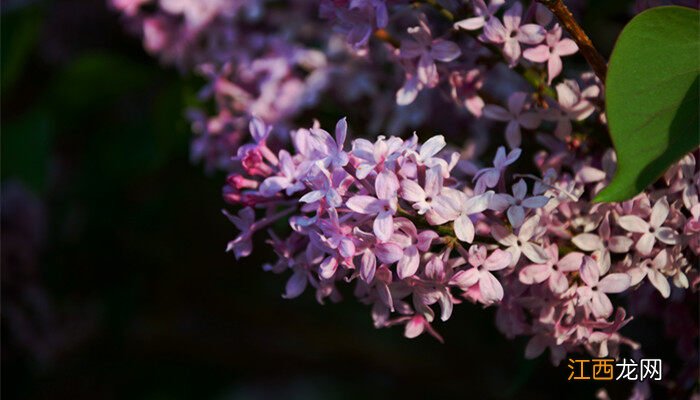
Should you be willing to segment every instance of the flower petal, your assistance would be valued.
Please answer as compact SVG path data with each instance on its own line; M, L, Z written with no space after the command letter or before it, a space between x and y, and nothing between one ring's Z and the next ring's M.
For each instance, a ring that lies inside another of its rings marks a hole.
M452 61L460 56L461 52L459 46L455 43L450 41L438 39L438 40L433 41L430 54L436 60L444 62L448 62Z
M602 239L598 236L590 233L584 233L576 236L572 238L572 243L582 250L587 251L594 251L603 248L603 243Z
M628 274L622 273L612 273L604 277L597 285L598 289L606 293L619 293L624 291L630 287L631 282L631 278Z
M537 263L543 263L548 260L548 256L543 248L538 245L534 244L530 242L524 242L521 246L522 253L531 261Z
M402 257L399 261L397 265L397 274L400 279L404 279L414 275L418 269L420 260L418 251L415 246L410 246L405 249Z
M484 260L483 267L490 271L495 271L503 269L507 267L511 262L512 258L511 254L500 249L496 249L488 257Z
M658 271L654 269L649 269L647 275L649 280L652 284L661 294L664 298L668 298L670 295L670 285L667 278L662 274Z
M552 271L551 266L544 264L532 264L523 268L519 273L519 278L520 282L530 285L543 282L549 278Z
M511 206L507 211L507 216L509 221L514 228L517 228L521 226L524 220L525 216L525 210L520 206Z
M301 271L295 271L289 279L286 284L285 289L285 294L282 296L286 299L291 299L297 297L303 293L307 285L307 280L306 273Z
M472 243L475 235L475 229L473 224L471 220L467 215L461 214L454 222L454 227L455 233L458 239L464 242Z
M467 270L458 271L450 280L450 284L455 284L465 291L478 282L479 278L478 268L471 268Z
M381 211L377 216L374 221L373 226L373 231L374 233L380 241L388 241L391 237L394 231L393 220L393 216L391 211Z
M361 259L360 277L367 283L371 283L374 277L376 270L376 258L374 254L370 251L365 251Z
M559 271L566 272L570 272L577 271L581 268L583 261L584 254L577 252L571 252L559 260L557 264Z
M669 213L669 205L667 200L665 196L664 196L655 203L652 209L650 219L650 225L654 227L659 227L663 224Z
M513 116L507 110L500 106L491 104L486 104L482 111L484 116L487 118L499 121L509 121L513 119Z
M612 304L606 294L600 291L594 291L590 302L591 310L596 317L603 317L607 318L612 314L613 310Z
M380 243L374 246L374 250L375 254L381 263L386 264L392 264L398 261L403 257L404 253L403 249L395 243L388 242L386 243Z
M486 304L497 302L501 301L503 297L503 288L501 284L490 271L482 270L479 273L479 287L482 298Z
M547 62L550 56L549 46L543 44L532 48L526 49L523 53L523 57L528 60L533 62L542 63Z
M639 239L635 247L642 255L647 255L651 254L655 242L655 238L654 234L650 233L644 233Z
M528 24L520 26L518 30L517 39L519 42L531 45L539 44L544 40L546 33L543 27L536 24Z
M421 147L419 152L421 159L425 160L435 155L446 146L446 142L443 135L436 135L427 140Z
M635 215L627 215L621 216L618 220L618 224L624 229L630 232L641 233L648 232L649 228L649 224L645 221L639 217Z
M588 286L592 287L598 284L599 278L599 268L597 264L594 259L588 256L583 257L583 262L580 268L580 275L583 280Z
M408 179L401 180L401 197L406 200L412 202L420 202L425 201L426 194L423 188L416 182L412 180Z

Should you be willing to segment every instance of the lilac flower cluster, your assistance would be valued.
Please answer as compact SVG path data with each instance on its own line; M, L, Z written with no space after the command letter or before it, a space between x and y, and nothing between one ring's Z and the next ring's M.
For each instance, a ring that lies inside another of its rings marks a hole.
M434 326L437 312L444 322L463 300L497 309L496 324L507 337L528 336L526 357L535 357L548 350L554 364L571 352L584 350L597 357L616 356L622 344L637 349L639 345L619 332L632 318L623 306L634 302L637 292L657 291L663 299L700 286L697 264L700 249L699 152L690 153L646 191L623 203L599 204L591 201L614 175L616 158L602 134L606 128L602 81L590 71L572 73L563 67L574 60L579 48L547 9L534 1L474 0L459 2L366 0L274 3L262 1L111 0L143 35L146 47L165 61L197 72L209 81L201 93L202 100L214 99L217 109L213 116L196 109L189 112L196 135L192 145L193 157L229 173L223 198L241 208L235 213L224 212L241 233L227 245L237 258L251 254L254 234L264 235L280 259L264 269L289 275L284 296L293 299L311 287L319 302L340 300L339 285L354 284L354 296L371 307L375 327L403 325L408 338L427 332L441 340ZM365 133L346 145L347 123L339 120L333 136L319 126L291 131L305 109L327 116L330 109L366 119ZM399 132L426 125L447 133L420 143L417 137L375 136L379 132ZM459 153L447 150L447 143L462 140L466 129L469 137ZM537 169L518 174L510 170L516 163L525 171L531 158ZM478 159L495 152L492 165L484 166ZM638 1L640 11L655 2ZM576 2L574 12L584 8L586 2Z
M438 312L442 321L449 319L454 305L466 300L486 306L498 306L497 323L507 336L531 335L525 356L536 357L548 347L556 364L569 352L583 348L598 356L616 355L620 344L638 345L618 332L630 319L621 307L616 313L609 296L627 291L647 279L667 298L672 285L682 289L699 280L687 257L698 256L698 170L691 154L666 175L667 185L620 204L592 204L590 200L611 172L582 163L571 153L541 153L537 159L544 177L509 175L508 166L516 162L522 151L499 148L491 167L477 169L470 185L455 175L460 156L443 151L446 145L443 136L435 136L420 145L416 136L406 139L380 137L374 142L358 138L346 147L347 125L344 118L337 123L334 136L317 126L290 132L293 154L284 149L273 151L266 142L271 129L255 118L249 125L254 142L241 147L235 159L241 170L230 175L223 195L229 203L246 206L235 215L224 212L241 232L227 247L239 258L251 254L253 234L265 229L279 260L264 269L278 273L292 272L286 286L285 298L297 297L311 285L319 302L341 299L336 285L354 282L356 295L361 302L371 305L375 327L405 324L405 336L414 337L425 331L440 338L432 325ZM290 222L283 234L270 227L282 218ZM611 152L600 162L614 168Z
M230 170L230 157L247 138L246 128L250 115L255 115L269 123L283 126L304 110L316 104L321 93L328 88L328 81L356 72L353 61L342 58L343 49L335 49L329 35L309 36L309 32L324 32L317 22L312 21L319 9L306 2L294 1L280 7L261 0L224 1L220 0L192 1L188 0L112 0L110 4L124 15L130 27L142 36L145 48L166 63L176 65L182 72L193 72L203 77L208 83L199 91L199 99L204 103L213 101L216 107L213 115L205 107L189 109L187 114L195 134L191 147L192 161L204 161L207 170ZM311 45L319 41L322 45L321 49Z
M493 1L487 6L480 0L471 3L471 12L459 21L450 13L455 27L436 37L435 31L444 31L430 16L428 4L415 8L405 1L322 1L318 6L305 2L291 2L282 7L260 0L224 1L112 0L112 5L122 12L130 26L142 35L146 49L167 63L175 64L183 71L193 71L208 81L198 97L204 102L213 100L216 106L214 113L204 111L205 107L187 110L195 136L192 142L192 159L205 162L207 169L231 170L230 157L246 139L246 127L252 114L283 131L305 110L313 108L330 95L337 104L351 106L361 99L372 98L373 114L368 126L370 133L419 125L427 120L426 108L443 94L475 116L500 121L517 121L506 130L510 148L521 146L521 128L534 131L541 121L556 121L561 137L570 133L569 120L579 121L588 117L592 109L573 95L557 95L552 91L546 100L543 91L562 71L561 57L573 54L577 48L543 7L531 6L523 19L523 5L516 0L506 10L502 1ZM539 89L531 95L508 100L509 112L499 112L502 107L492 103L503 96L486 89L491 81L501 80L498 57L502 65L549 76L545 82L539 77L532 82ZM394 80L397 70L406 71L403 86ZM380 88L385 82L395 86L395 96ZM461 123L464 117L449 116L450 122ZM325 29L323 20L329 21L334 30ZM372 37L384 45L372 46ZM537 99L538 108L527 98ZM583 92L582 97L598 95ZM521 113L526 115L519 119L513 116Z

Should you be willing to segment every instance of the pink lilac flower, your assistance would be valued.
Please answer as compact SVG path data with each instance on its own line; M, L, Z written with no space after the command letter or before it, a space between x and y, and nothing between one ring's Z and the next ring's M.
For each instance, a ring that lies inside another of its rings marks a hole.
M490 192L470 197L463 192L457 191L451 191L438 198L438 213L448 221L454 221L454 229L456 237L463 242L472 243L475 235L475 227L471 216L479 214L489 208L489 204L494 192Z
M443 160L433 157L436 155L447 145L443 135L437 135L432 137L420 146L419 152L412 151L412 158L418 162L431 166L437 165L446 166L445 163L441 162Z
M527 193L527 185L523 179L520 179L517 183L513 185L512 190L513 195L503 194L497 195L498 200L506 201L507 205L506 207L497 207L507 209L507 216L509 221L513 227L517 228L521 226L525 218L526 213L526 209L535 209L544 207L550 199L549 197L540 195L538 196L526 197Z
M700 254L700 203L693 205L690 210L691 216L687 221L684 227L684 233L691 238L690 239L688 244L691 249L696 255Z
M537 263L543 263L547 261L548 257L546 253L542 247L532 241L536 233L540 221L540 217L536 215L529 218L519 227L517 235L500 225L493 226L492 231L493 237L501 244L507 247L506 251L512 254L511 266L514 266L520 259L522 253L531 261Z
M285 150L280 150L278 157L279 161L279 166L281 174L280 176L272 176L265 179L260 185L260 193L265 196L272 196L280 191L284 190L286 195L290 196L299 191L303 190L305 187L304 183L299 180L300 170L293 160L290 154Z
M516 148L521 146L521 127L528 129L535 129L540 125L541 119L538 113L535 112L525 111L525 103L529 94L522 92L516 92L511 94L508 100L508 109L495 105L489 104L484 107L483 112L485 117L499 121L508 122L506 129L506 139L510 148Z
M223 210L224 215L232 222L241 233L237 238L227 244L227 251L233 251L236 259L249 256L252 251L252 236L255 219L255 213L252 207L247 207L240 210L237 215L233 215Z
M440 165L436 165L428 169L425 174L425 183L424 188L413 180L405 180L401 182L401 197L404 199L413 203L412 207L417 211L420 216L431 210L433 201L437 198L441 191L443 183L443 178Z
M571 80L567 80L555 86L556 88L558 102L556 107L551 107L545 115L545 119L556 122L556 125L554 133L559 139L564 140L570 136L573 128L570 121L581 121L589 117L595 110L594 105L586 99L586 94L591 88L598 89L593 86L581 92L577 82Z
M654 205L648 222L636 215L624 215L618 218L618 222L622 228L630 232L639 233L643 234L637 240L635 247L642 255L649 255L653 248L655 241L658 240L666 244L673 245L678 243L678 233L669 227L663 226L669 213L669 205L666 197L662 197Z
M596 258L606 272L611 263L610 258L610 253L627 253L635 241L624 235L612 235L608 212L606 213L602 220L598 229L598 235L591 233L582 233L572 238L572 243L582 250L596 252L597 254Z
M486 24L489 21L505 2L505 0L490 0L488 6L486 4L483 0L473 0L472 3L474 14L474 16L457 22L454 24L454 28L459 28L467 30L477 30L483 28Z
M659 292L664 298L668 298L671 292L671 288L668 279L664 274L664 270L669 266L670 262L668 253L665 249L658 252L653 260L647 259L637 267L630 269L628 273L631 277L631 285L637 285L646 277L649 281Z
M374 13L376 17L375 23L378 28L383 28L387 26L388 20L388 16L387 5L385 0L352 0L349 5L349 9L371 9Z
M322 1L320 7L321 18L335 20L334 29L347 37L347 42L356 50L360 50L367 46L375 24L375 20L372 7L365 7L359 2L352 4L331 1ZM376 20L383 23L385 22L381 15Z
M495 188L507 166L513 164L519 157L522 151L518 148L511 150L507 155L504 147L499 147L493 162L494 167L485 168L478 171L475 175L473 179L476 183L474 190L477 193L483 193L488 188Z
M508 267L511 263L511 255L503 250L497 249L487 257L487 251L485 247L476 245L472 245L469 249L467 258L469 263L473 268L461 271L452 278L452 282L467 291L472 287L476 287L480 295L480 300L486 305L501 301L503 297L503 288L492 272L498 271Z
M313 129L313 133L321 137L321 141L324 143L327 150L327 156L321 161L326 168L330 165L337 167L344 167L349 161L347 153L343 151L344 144L347 134L347 126L346 119L344 118L337 122L335 133L335 141L328 132L322 129Z
M584 257L584 261L580 268L580 275L585 284L577 289L579 300L581 304L587 304L594 316L599 317L607 317L611 315L613 311L613 306L606 294L619 293L629 288L631 281L629 274L619 273L612 273L607 275L600 279L599 265L590 257Z
M562 38L562 28L557 24L546 34L545 43L525 50L522 55L527 60L540 63L547 63L548 75L548 82L551 86L552 80L562 72L562 64L561 57L574 54L579 50L576 44L573 40L566 38Z
M419 233L415 226L411 221L404 218L395 219L398 230L397 230L391 240L395 243L399 243L402 248L403 254L397 265L397 274L401 280L414 275L419 267L420 259L420 252L424 253L428 251L433 241L438 239L438 234L431 230L424 230Z
M463 105L470 113L476 117L480 117L485 104L483 100L478 93L481 89L483 85L483 72L476 68L467 71L464 73L456 71L452 72L449 78L451 89L451 96L457 103Z
M503 47L503 54L511 67L515 66L518 62L521 56L521 43L525 44L534 45L543 41L546 33L543 27L535 24L529 24L521 25L522 17L522 4L516 1L505 13L503 19L503 23L497 18L490 18L484 27L483 33L480 40L502 45Z
M356 176L360 179L364 179L371 173L379 168L383 168L387 164L393 164L399 156L404 144L400 138L394 137L387 139L381 135L376 142L372 143L365 139L358 139L353 142L353 155L358 158L359 162L356 168Z
M429 87L434 87L437 83L439 78L435 61L449 62L454 60L462 54L459 48L454 42L441 39L433 39L430 29L425 21L421 19L418 26L407 29L409 33L413 38L413 40L406 40L401 42L400 57L407 59L414 59L418 58L417 74L420 82Z
M454 162L438 156L445 146L444 137L435 137L420 145L415 135L406 141L396 138L356 139L347 153L348 164L326 162L330 149L345 150L316 124L313 128L294 131L294 153L288 156L280 150L278 157L264 157L258 141L251 145L260 155L254 169L245 168L226 179L235 195L227 195L230 202L254 206L266 214L258 221L248 208L247 222L235 221L243 233L233 242L247 255L251 234L292 213L289 221L292 232L286 241L270 233L278 262L266 269L277 273L290 272L284 297L295 297L311 286L319 302L340 297L336 285L348 281L356 281L355 296L371 306L376 327L406 325L405 335L413 337L427 331L439 338L431 325L438 306L441 320L448 320L459 297L487 305L498 305L498 326L509 336L530 335L526 356L534 357L549 347L552 360L556 363L568 352L583 349L595 355L618 354L620 345L638 346L617 331L629 320L620 312L609 322L614 307L606 294L624 292L647 276L665 292L664 282L684 289L695 279L685 252L697 225L685 215L696 215L684 208L681 191L660 191L675 200L670 204L660 195L653 208L646 193L631 201L613 205L592 205L587 191L610 177L608 173L589 174L575 157L561 157L558 153L541 155L541 165L549 168L542 178L528 174L515 181L512 195L505 193L505 183L516 177L506 174L506 167L517 159L518 151L507 154L503 147L498 150L493 166L475 171L475 185L485 189L478 192L452 174ZM644 233L626 233L624 216L634 216L650 226L664 208L668 208L662 227L673 229L679 237L677 245L655 241L650 255L638 251L620 258L609 257L610 252L620 254ZM281 184L303 182L303 186L289 194L269 189L268 178L279 177ZM560 249L569 249L572 243L593 254L589 256L576 251L560 256ZM526 179L533 179L538 186L533 197L528 197ZM291 160L295 168L292 181L285 165ZM475 243L468 251L462 246L463 241ZM524 206L528 199L534 199L531 209ZM518 225L521 207L524 221Z
M380 240L385 241L389 240L394 230L393 217L397 210L397 196L400 185L396 175L390 171L384 170L378 174L375 184L376 198L368 195L358 195L349 199L346 204L348 208L361 214L376 215L373 228L375 234Z
M676 167L671 167L664 176L668 184L671 192L682 192L682 200L686 208L690 209L700 202L699 198L700 186L700 169L696 168L696 160L692 153L682 158Z
M558 245L554 244L544 249L549 259L543 264L530 264L519 271L519 278L522 283L530 285L540 283L547 281L551 291L557 294L563 294L569 287L569 283L566 274L571 272L578 271L582 264L584 255L582 253L572 252L560 259Z
M313 168L316 174L311 177L307 178L307 184L315 190L307 192L298 200L303 203L309 203L313 204L322 201L331 207L338 207L342 205L342 198L333 182L333 178L328 171L317 168Z

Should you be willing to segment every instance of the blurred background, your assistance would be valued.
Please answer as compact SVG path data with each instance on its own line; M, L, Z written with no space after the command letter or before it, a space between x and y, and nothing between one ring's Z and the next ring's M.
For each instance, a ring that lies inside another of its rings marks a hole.
M272 255L263 250L239 262L223 251L235 228L220 214L223 175L206 175L200 165L191 165L188 155L189 127L182 112L194 100L202 81L162 66L142 50L140 40L127 34L118 16L101 1L3 1L1 14L2 256L2 396L8 399L124 399L257 399L262 398L321 399L467 396L480 399L594 398L601 382L567 382L566 363L554 368L546 357L524 360L525 340L507 340L495 327L493 310L466 304L457 308L449 323L436 325L446 340L444 346L425 334L414 340L404 339L402 329L374 330L368 308L353 301L319 306L309 291L293 302L281 299L286 277L263 272L260 265ZM591 1L584 23L605 54L628 16L632 2L615 2ZM641 317L623 331L640 340L648 356L662 359L673 374L680 366L675 345L661 322ZM613 382L605 386L613 399L627 396L632 388L630 382ZM691 309L697 316L697 298L690 294ZM654 290L647 301L660 300Z

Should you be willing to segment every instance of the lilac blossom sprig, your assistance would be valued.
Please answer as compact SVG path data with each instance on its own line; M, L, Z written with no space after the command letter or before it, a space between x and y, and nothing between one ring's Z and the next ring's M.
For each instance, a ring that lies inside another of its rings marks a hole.
M680 216L690 212L681 201L668 201L669 192L657 199L652 208L647 196L657 197L656 193L644 194L625 204L593 204L580 194L595 193L596 180L583 176L584 169L575 165L567 167L581 173L571 175L564 172L562 158L547 162L558 155L542 155L537 161L548 168L543 178L516 181L510 192L503 183L512 179L506 168L518 159L519 148L508 154L501 147L492 167L483 168L475 173L475 187L452 176L459 157L444 153L445 141L438 135L420 145L416 136L404 140L396 137L380 137L374 142L359 138L346 146L347 125L344 119L338 122L334 136L317 125L290 133L294 151L279 150L276 156L263 140L241 148L240 170L229 177L224 196L229 203L245 206L232 220L242 233L228 245L237 257L248 256L253 235L282 217L288 218L289 228L283 232L267 231L279 261L265 266L266 270L292 273L286 287L285 298L300 296L310 285L321 303L327 297L334 301L341 298L336 285L354 282L356 295L365 304L371 304L375 327L405 324L407 337L414 337L425 331L439 337L433 326L437 312L445 322L460 298L487 306L498 306L498 325L507 336L528 335L532 337L525 353L530 358L549 348L556 364L569 352L584 349L598 356L615 355L622 343L637 348L638 344L618 332L631 319L621 307L615 312L611 297L630 290L648 274L652 284L672 279L674 286L688 288L688 274L694 275L687 258L700 250L689 246L692 236L684 233L689 222ZM648 250L646 237L652 228L665 240L654 240ZM251 123L251 131L261 131L261 121ZM683 178L683 168L676 177L669 177L670 182ZM618 256L623 249L638 249ZM585 174L601 177L586 168ZM643 248L632 247L633 243L643 243Z
M213 114L194 109L188 112L194 131L192 158L229 172L223 198L239 209L226 215L240 233L226 248L240 258L252 253L254 235L265 237L280 259L263 267L275 273L289 273L284 298L295 298L311 288L320 302L340 300L339 285L354 284L356 298L371 307L375 327L403 325L409 339L426 332L442 340L434 326L437 312L444 322L462 300L497 308L496 324L507 337L528 336L525 357L534 358L547 350L556 364L569 353L583 350L600 357L617 356L622 344L637 349L639 345L619 332L633 316L621 306L643 293L658 292L658 298L672 298L685 289L696 290L700 282L696 267L700 250L700 170L696 150L667 171L662 180L627 202L597 205L591 201L615 173L615 153L589 133L606 129L602 83L591 71L573 75L566 67L579 49L545 7L523 1L471 0L462 8L453 3L364 0L352 1L292 2L267 9L265 1L181 1L111 0L144 39L145 48L163 61L206 78L199 99L216 103ZM370 130L347 144L347 123L339 120L332 135L318 125L286 133L303 110L317 111L327 98L349 110L368 114ZM402 130L421 125L464 127L470 132L461 156L445 150L455 137L435 136L420 144L418 138L374 137L373 132ZM534 158L539 174L513 174L522 156L521 147L537 148ZM491 165L480 164L479 157L497 148ZM442 107L444 98L455 103L458 109ZM364 107L357 107L364 97L373 100Z

